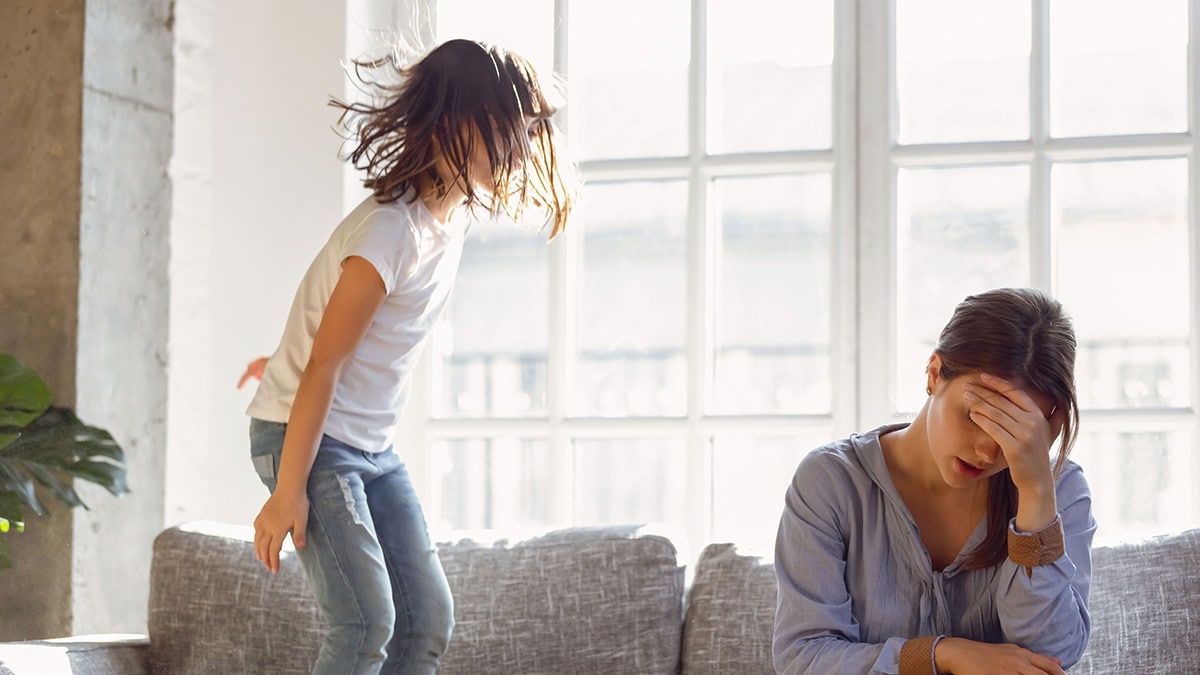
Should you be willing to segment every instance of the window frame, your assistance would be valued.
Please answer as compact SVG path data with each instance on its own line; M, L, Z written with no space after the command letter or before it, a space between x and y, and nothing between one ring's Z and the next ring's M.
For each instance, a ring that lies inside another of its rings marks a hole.
M713 523L713 437L720 434L793 435L816 428L831 429L834 438L901 417L895 410L896 256L897 178L900 168L953 164L965 166L1024 162L1031 168L1029 218L1031 286L1052 290L1054 256L1050 195L1051 166L1059 161L1180 157L1188 158L1189 306L1192 405L1187 409L1084 410L1082 423L1087 430L1152 427L1191 433L1193 451L1200 442L1200 417L1195 399L1200 396L1200 277L1200 112L1196 80L1200 73L1200 0L1189 0L1187 132L1055 139L1049 136L1049 0L1031 0L1032 37L1030 60L1030 136L1027 140L899 145L896 96L895 31L896 0L834 1L832 148L827 150L717 155L706 155L706 0L692 0L687 157L583 161L580 170L585 182L677 178L688 180L687 251L688 412L685 417L593 418L568 415L577 275L582 238L569 229L550 249L547 413L544 417L509 419L434 418L433 409L437 365L432 357L420 361L398 440L432 522L440 513L439 488L430 457L434 443L448 439L510 436L546 439L550 460L552 516L560 526L573 523L573 439L660 436L686 438L686 537L695 543L710 541ZM811 171L832 170L831 255L832 314L831 331L832 415L706 415L711 383L715 232L711 193L714 177ZM555 69L569 81L567 54L569 0L555 0ZM1200 452L1191 453L1192 521L1200 524ZM435 16L436 0L414 0L428 16ZM558 122L570 128L569 105Z
M1200 313L1195 305L1200 296L1200 106L1196 79L1200 74L1200 0L1188 0L1187 132L1056 138L1049 134L1050 0L1031 0L1030 109L1030 136L1029 140L898 145L898 107L896 103L895 0L875 2L860 0L860 108L863 132L859 138L858 226L862 243L860 328L862 413L865 420L902 419L891 402L896 400L896 317L895 313L897 176L901 168L947 165L980 166L1006 163L1027 163L1031 170L1029 229L1031 286L1053 292L1054 239L1052 230L1051 167L1058 162L1176 158L1188 159L1188 194L1190 343L1192 403L1190 407L1109 410L1081 409L1081 427L1088 431L1151 429L1191 433L1192 524L1200 523L1200 417L1196 398L1200 397ZM878 373L886 374L883 383L876 380Z

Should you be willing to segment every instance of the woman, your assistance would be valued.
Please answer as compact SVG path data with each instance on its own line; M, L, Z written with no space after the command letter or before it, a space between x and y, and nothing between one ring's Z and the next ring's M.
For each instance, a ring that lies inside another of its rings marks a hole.
M775 550L779 596L772 651L779 673L1025 673L1058 675L1079 660L1087 644L1090 627L1087 607L1091 544L1095 529L1088 486L1079 466L1067 459L1077 433L1078 407L1074 383L1075 339L1072 324L1057 301L1031 289L1000 289L966 298L956 309L927 364L927 400L911 423L889 425L821 447L803 459L787 492ZM1049 449L1058 436L1062 438L1052 464Z

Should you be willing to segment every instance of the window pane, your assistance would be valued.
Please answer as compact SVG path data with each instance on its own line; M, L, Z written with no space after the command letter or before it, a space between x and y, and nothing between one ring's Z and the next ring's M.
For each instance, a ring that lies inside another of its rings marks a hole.
M827 148L832 146L832 67L834 48L834 17L832 0L813 0L781 3L774 0L709 0L707 5L708 91L708 150L709 154Z
M607 0L603 2L571 2L569 8L569 61L571 106L568 113L571 142L582 159L633 157L686 156L688 128L688 68L690 60L690 3L685 0Z
M1057 294L1074 318L1080 348L1077 357L1077 378L1081 406L1088 408L1182 407L1191 405L1191 315L1188 217L1187 210L1187 160L1181 159L1056 164L1052 173L1054 225L1058 234Z
M924 400L923 370L939 334L957 304L969 294L999 287L1029 285L1029 170L1027 165L961 168L904 169L898 175L896 319L897 329L896 399L899 411L916 411Z
M578 354L575 372L574 414L607 416L682 415L686 410L686 284L685 239L687 184L681 181L588 184L585 188L579 218L584 241L577 323Z
M476 0L436 0L436 28L439 42L454 38L461 38L485 41L514 51L533 62L542 77L548 77L553 70L554 23L554 0L506 0L502 2L480 2Z
M1030 2L963 2L959 0L896 0L896 78L900 144L1018 139L1029 137L1029 60L1031 40Z
M1054 0L1050 3L1051 89L1051 134L1058 136L1069 136L1187 131L1187 78L1188 0Z
M784 176L718 179L714 185L721 237L719 257L713 400L714 412L726 414L788 413L829 414L832 403L831 368L831 178L828 173Z
M685 522L685 443L680 439L583 439L575 441L575 520L577 524L641 524L655 522L671 523L683 529Z
M555 523L551 517L547 446L543 441L517 438L487 438L444 441L434 444L431 455L438 481L441 520L435 530L471 529L523 529L544 527Z
M833 439L832 429L819 429L802 435L777 438L746 436L721 436L714 439L713 468L713 542L734 542L768 559L772 558L778 525L783 509L785 493L800 462L807 453Z
M436 337L438 393L435 414L440 417L486 416L501 417L540 415L546 411L548 319L548 250L544 233L493 222L476 222L467 238L452 300Z
M1070 457L1084 468L1092 493L1092 508L1099 525L1097 540L1135 539L1156 534L1181 531L1194 526L1193 447L1190 433L1174 431L1086 432L1089 418L1085 412L1081 425L1085 432L1081 434Z

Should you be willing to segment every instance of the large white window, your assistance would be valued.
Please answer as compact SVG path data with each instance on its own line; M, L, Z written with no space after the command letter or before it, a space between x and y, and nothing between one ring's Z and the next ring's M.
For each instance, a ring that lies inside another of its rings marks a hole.
M454 299L417 384L405 431L433 529L520 528L594 523L666 521L697 546L721 538L770 550L785 488L800 457L828 440L913 414L924 398L924 362L955 303L971 292L1004 285L1032 285L1055 293L1073 314L1081 347L1077 369L1084 420L1075 453L1092 483L1102 539L1194 527L1200 520L1200 455L1197 414L1197 150L1197 17L1186 0L982 2L907 0L856 3L831 0L479 1L439 0L430 7L439 40L462 35L502 43L564 76L568 103L561 117L586 182L571 231L548 246L536 228L482 224L469 239Z

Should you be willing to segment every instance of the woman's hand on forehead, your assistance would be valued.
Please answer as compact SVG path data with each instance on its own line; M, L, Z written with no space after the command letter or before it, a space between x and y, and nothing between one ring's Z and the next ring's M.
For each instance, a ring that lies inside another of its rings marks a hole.
M1039 402L1035 397L1042 398L1006 379L984 373L975 381L967 381L963 386L964 401L968 408L970 418L998 444L1007 460L1013 480L1019 489L1025 484L1044 483L1049 477L1049 447L1062 428L1061 421L1049 421L1045 415L1053 406L1048 402Z

